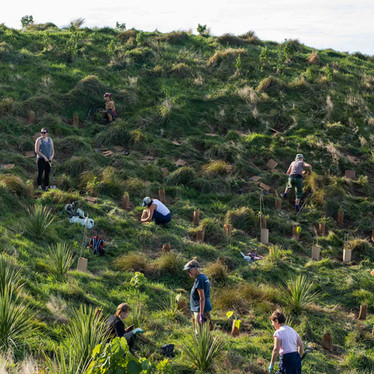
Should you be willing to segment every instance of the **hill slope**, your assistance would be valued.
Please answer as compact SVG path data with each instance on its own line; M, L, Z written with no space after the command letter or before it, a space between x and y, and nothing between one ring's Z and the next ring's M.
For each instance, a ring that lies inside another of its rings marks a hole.
M16 164L13 169L0 168L0 227L4 262L14 262L26 283L21 296L36 314L32 319L37 330L15 352L15 361L21 362L29 353L43 366L43 355L52 356L57 344L70 342L68 327L76 309L84 304L103 308L104 315L109 316L120 302L126 301L134 308L130 320L144 327L146 340L139 344L139 354L157 362L161 360L158 347L166 343L176 343L177 356L170 360L171 373L194 372L181 353L183 337L193 332L188 317L171 311L177 293L187 300L191 282L181 271L183 264L193 257L197 258L212 281L213 297L213 320L226 344L213 370L217 373L264 373L272 350L272 334L267 317L278 307L285 309L302 338L317 350L305 360L304 373L363 373L374 371L373 340L371 336L374 280L370 275L374 258L372 245L369 241L373 227L374 62L372 57L339 53L332 50L314 51L294 40L280 44L259 41L251 31L243 36L200 37L181 32L166 34L129 30L122 32L107 28L62 30L39 27L19 31L2 26L0 30L0 96L1 164ZM35 160L24 155L33 149L33 135L46 126L55 143L54 178L59 189L40 194L35 189ZM299 151L312 166L314 173L305 179L307 198L302 213L295 216L291 194L279 212L274 206L286 183L285 170ZM79 201L79 207L95 220L95 227L88 235L100 234L107 243L108 256L98 257L81 248L84 228L69 223L63 207L73 201ZM57 277L47 270L52 261L47 247L63 241L88 259L88 274L70 270L65 277ZM173 214L173 222L166 228L139 224L142 197L158 195L158 190L165 190L167 203ZM280 289L298 273L314 282L313 291L319 292L312 305L298 312L290 304ZM35 205L48 206L55 219L48 234L38 237L24 226L31 220L27 208ZM113 95L120 118L106 126L96 109L104 107L102 96L107 90ZM243 321L242 334L236 338L229 337L230 322L225 315L231 309ZM271 245L260 244L259 212L268 218ZM253 249L266 257L262 260L248 265L239 254ZM322 350L322 337L327 331L333 335L334 352ZM130 282L135 270L144 273L147 280L139 289ZM355 320L360 304L368 304L369 318L359 323ZM353 248L353 262L347 266L342 264L343 246ZM311 247L316 241L321 247L321 261L310 261ZM271 188L268 194L249 178L255 175ZM195 228L191 220L196 209L201 213L200 226ZM131 209L122 209L122 195L129 193ZM326 235L317 237L318 222L327 223ZM292 238L292 225L301 226L300 240ZM196 242L195 233L204 227L205 243ZM170 243L173 254L161 254L163 243ZM356 177L352 179L343 177L347 169L355 169ZM234 225L231 237L224 230L225 222ZM336 223L338 211L344 211L344 224ZM266 165L271 158L279 164L274 171ZM178 158L187 162L182 168L176 165ZM73 127L73 116L79 116L79 123ZM113 151L109 156L102 155L104 150Z

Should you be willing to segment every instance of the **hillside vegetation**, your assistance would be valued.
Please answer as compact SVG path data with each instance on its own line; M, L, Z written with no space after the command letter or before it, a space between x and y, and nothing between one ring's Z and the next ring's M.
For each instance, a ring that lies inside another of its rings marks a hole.
M101 316L93 308L101 308L105 318L114 313L117 305L125 301L133 308L127 323L142 327L146 333L138 342L136 354L158 366L157 373L199 373L186 353L194 332L189 316L176 309L176 295L188 302L192 282L182 270L185 262L196 257L211 280L214 335L224 343L210 370L214 373L266 373L273 345L270 315L277 308L283 309L306 344L316 350L304 360L303 373L374 373L374 339L371 333L374 322L374 276L370 275L374 260L372 241L374 197L373 183L374 175L374 57L310 48L293 39L280 44L259 40L252 31L243 35L197 36L184 32L161 33L130 30L72 28L63 31L49 24L33 25L21 31L0 26L0 165L15 164L14 169L0 168L0 229L1 235L0 304L0 368L9 373L33 372L79 373L76 357L90 358L92 348L100 342ZM24 154L33 150L35 135L43 127L47 127L55 144L54 180L59 189L41 193L36 190L36 161ZM298 152L313 166L313 173L305 178L305 207L299 215L295 214L292 192L280 211L275 209L275 201L283 191L287 179L285 171ZM64 205L74 201L96 224L85 236L101 235L106 243L107 255L99 258L83 247L84 227L69 223ZM139 224L143 196L157 197L159 190L165 190L166 202L174 217L166 228ZM96 109L104 107L103 94L111 91L120 117L108 126ZM289 292L297 280L304 280L308 289L305 302ZM240 336L230 337L232 321L225 316L229 310L242 321ZM267 217L270 245L260 244L260 217ZM168 343L175 344L176 356L165 362L159 347ZM254 250L265 258L250 265L240 255ZM88 273L75 271L79 254L88 259ZM323 350L322 339L327 332L333 336L333 351ZM321 261L311 261L312 245L318 243L321 248ZM352 263L342 263L343 248L352 248ZM368 318L358 322L359 305L368 305ZM267 194L251 177L256 175L271 189ZM292 226L301 227L300 239L292 238ZM130 209L123 209L122 195L129 194ZM200 225L193 226L193 211L200 211ZM17 332L5 330L16 315ZM196 241L196 231L205 230L204 243ZM326 223L325 235L318 235L318 223ZM345 178L345 170L356 170L355 178ZM273 171L266 165L270 159L279 163ZM164 243L170 243L171 253L161 253ZM337 224L338 211L344 212L344 223ZM225 231L225 223L233 226L230 237ZM53 222L43 231L43 218L47 222L53 217ZM175 164L180 158L187 163L182 167Z

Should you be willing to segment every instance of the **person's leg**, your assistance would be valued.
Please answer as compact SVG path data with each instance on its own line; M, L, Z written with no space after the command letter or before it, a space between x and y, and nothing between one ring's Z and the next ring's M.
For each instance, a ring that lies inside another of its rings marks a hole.
M169 212L169 214L165 216L160 213L156 211L154 211L152 219L154 220L156 225L164 225L171 221L171 215Z
M283 198L287 198L287 195L289 190L292 186L291 184L291 180L289 177L288 180L283 196Z
M44 181L45 189L48 189L49 183L50 166L50 163L49 162L45 162L44 171Z
M300 207L300 200L303 195L303 182L302 178L296 178L295 183L295 192L296 196L295 201L295 210L298 211L299 211Z
M45 160L42 158L37 158L37 163L38 175L37 180L38 188L40 188L41 190L42 176L44 169Z

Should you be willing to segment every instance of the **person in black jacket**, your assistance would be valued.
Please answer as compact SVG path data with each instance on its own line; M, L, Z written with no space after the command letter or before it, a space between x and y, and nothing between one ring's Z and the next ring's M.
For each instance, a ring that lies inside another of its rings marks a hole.
M125 337L129 346L130 352L132 352L136 339L136 334L143 333L143 330L139 328L134 329L134 325L125 328L123 321L127 318L131 309L130 309L129 305L125 303L121 303L117 308L116 313L108 319L107 323L109 334L110 339L114 339L116 337Z

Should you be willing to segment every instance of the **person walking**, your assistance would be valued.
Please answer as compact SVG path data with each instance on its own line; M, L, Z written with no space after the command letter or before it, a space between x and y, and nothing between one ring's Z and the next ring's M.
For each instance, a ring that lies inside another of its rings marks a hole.
M312 171L312 166L304 161L304 158L302 154L297 154L294 161L290 164L286 174L289 175L288 183L287 184L283 197L286 198L288 193L288 190L294 186L296 194L295 203L295 209L297 213L300 209L300 200L303 195L303 171L305 167Z
M200 271L200 267L199 263L195 260L191 260L184 266L183 270L188 272L189 276L195 279L190 295L190 308L194 315L193 322L196 335L198 334L199 330L199 326L208 321L211 323L211 319L210 312L212 309L212 305L210 299L210 283L208 277Z
M41 136L36 139L35 144L35 152L37 156L37 163L38 175L37 179L38 189L42 191L42 177L44 172L44 187L45 191L49 191L49 176L51 168L51 164L55 154L54 149L54 144L52 140L48 135L48 131L46 128L42 128L40 132Z
M151 222L149 221L154 220L156 225L165 225L171 221L172 216L169 209L160 201L157 199L153 199L149 197L145 197L143 200L142 206L147 208L143 212L140 221L142 223Z
M118 307L114 315L109 318L107 322L109 338L113 339L116 337L125 337L129 347L130 352L132 352L135 344L136 338L136 334L145 332L140 328L133 329L134 325L125 328L123 321L127 318L131 310L129 305L125 303L121 303Z
M301 339L297 332L292 328L286 325L285 326L286 319L283 313L279 311L275 311L271 316L270 319L275 330L274 336L274 346L268 370L270 374L273 371L274 365L279 353L280 357L278 374L301 374L301 356L302 356L304 347Z
M116 110L114 101L112 98L112 94L110 93L105 93L104 95L105 105L105 109L103 113L103 117L107 120L107 123L110 123L115 120L118 116Z

